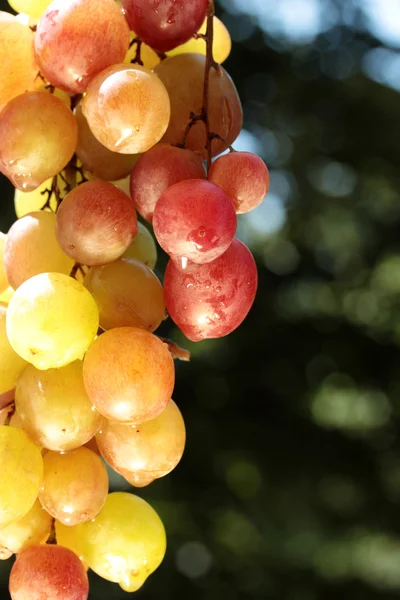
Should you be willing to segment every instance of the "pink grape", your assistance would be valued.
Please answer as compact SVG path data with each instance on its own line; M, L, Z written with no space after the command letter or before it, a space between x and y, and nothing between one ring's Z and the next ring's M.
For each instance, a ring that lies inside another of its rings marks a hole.
M67 164L73 156L77 142L77 127L75 119L69 108L58 98L46 92L26 92L12 99L3 109L0 113L0 171L20 190L27 192L35 189L46 180L60 172Z
M101 71L109 66L123 61L129 46L129 29L123 15L114 0L54 0L38 22L35 40L35 49L36 59L42 74L51 84L65 91L76 94L85 91L91 79Z
M89 588L88 579L84 566L76 554L63 546L42 544L30 546L18 554L17 558L11 570L9 586L10 595L12 600L42 600L46 598L53 600L87 600Z
M130 181L130 193L137 209L143 218L151 223L155 206L162 193L172 185L186 179L205 179L206 175L202 160L192 151L175 147L168 144L159 144L142 154L132 170Z
M212 165L209 172L208 179L222 188L232 200L237 214L247 213L257 207L263 200L268 192L269 184L269 173L265 164L261 158L254 154L249 152L232 152L216 159Z
M167 309L171 317L187 338L193 341L200 341L207 338L217 338L222 337L230 333L240 325L248 313L253 303L257 287L257 269L253 256L247 247L235 238L228 250L221 256L211 263L194 267L187 273L182 271L170 260L166 269L164 281L164 289Z
M165 52L172 49L185 42L200 28L206 16L207 0L122 0L123 6L129 26L141 40L159 52Z
M90 266L101 265L114 261L122 255L131 243L137 232L137 219L134 204L128 196L113 184L99 179L81 184L70 192L62 202L57 213L56 233L58 242L65 253L76 261Z
M162 248L185 269L189 261L199 264L211 262L227 250L235 235L237 220L234 208L231 200L221 188L207 181L191 179L176 184L168 188L162 195L156 205L153 218L154 232Z

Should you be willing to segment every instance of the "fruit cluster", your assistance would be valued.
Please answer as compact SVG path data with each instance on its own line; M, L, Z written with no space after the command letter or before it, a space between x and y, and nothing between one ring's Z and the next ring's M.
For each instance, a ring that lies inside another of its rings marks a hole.
M14 185L17 220L6 235L0 233L0 454L3 463L0 485L0 559L18 554L9 579L12 600L38 600L45 596L60 600L85 600L88 594L87 567L130 592L138 589L162 561L167 543L161 519L150 505L135 494L108 491L108 475L101 457L133 486L142 487L172 471L184 453L185 427L180 411L171 398L174 386L174 358L187 358L187 352L153 334L168 314L190 341L225 336L239 326L252 306L257 286L256 264L248 248L235 238L237 215L255 208L267 194L269 178L265 164L254 154L234 151L232 145L242 127L242 110L237 90L221 64L230 52L230 35L214 14L213 0L122 0L59 0L9 0L18 15L0 13L2 80L0 91L0 170ZM160 247L170 256L162 284L153 271L157 258L156 244L145 222L151 224Z

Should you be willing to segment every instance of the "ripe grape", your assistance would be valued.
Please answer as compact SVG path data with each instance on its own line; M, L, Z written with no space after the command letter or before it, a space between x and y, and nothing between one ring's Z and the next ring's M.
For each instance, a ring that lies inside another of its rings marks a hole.
M213 57L216 62L221 64L227 59L230 54L232 46L231 38L228 30L220 19L215 16L213 18ZM196 53L206 55L206 44L205 39L192 37L185 43L166 53L169 56L173 56L185 53ZM197 33L205 36L207 27L207 20L205 20Z
M92 438L100 428L103 421L102 418L90 402L84 386L81 361L76 361L59 369L49 369L45 371L40 371L30 364L24 371L18 382L16 390L16 414L20 417L24 430L40 445L50 450L64 452L78 448Z
M137 232L137 218L135 209L132 199L111 183L100 180L94 180L82 184L75 188L64 198L57 213L56 233L59 244L66 254L78 262L88 265L103 265L119 258L131 243Z
M183 272L170 260L166 269L164 281L164 286L167 309L171 317L187 338L193 341L200 341L207 338L218 338L229 334L241 324L252 306L255 297L257 286L257 269L253 256L246 246L235 238L227 251L213 262L192 268L188 273Z
M23 13L32 17L40 17L46 9L52 0L8 0L8 2L15 11L19 13Z
M58 273L44 273L31 278L20 286L11 299L7 312L7 334L12 347L20 356L40 369L58 368L82 357L96 335L98 327L98 311L95 301L87 290L79 283L72 278Z
M155 331L165 317L165 309L163 289L158 277L147 267L142 263L132 258L123 258L108 265L92 268L84 279L84 284L96 301L99 311L100 327L105 330L125 326L138 327L151 332Z
M237 214L249 212L258 206L263 200L267 193L269 185L269 172L263 160L253 153L245 152L233 152L220 157L212 164L208 176L209 180L221 187L233 201L235 208Z
M172 144L177 144L182 142L192 112L198 114L203 102L203 84L205 68L205 57L199 54L190 53L174 56L162 61L156 68L155 72L164 84L169 94L171 105L171 116L167 131L161 141ZM234 142L242 127L243 115L240 100L234 83L223 67L210 69L209 86L209 98L208 113L210 130L222 137L224 141L215 138L212 142L212 156L218 155ZM207 158L206 145L206 135L205 124L201 121L196 121L191 129L186 139L186 148L191 149L204 158Z
M14 388L18 379L28 364L25 360L18 355L11 346L7 336L6 326L7 308L5 305L0 304L0 378L0 394L5 393Z
M4 264L4 249L7 237L4 233L0 232L0 293L2 293L6 290L9 285L5 271Z
M37 211L29 214L16 221L9 230L4 251L4 264L7 278L12 287L16 289L32 276L47 272L70 273L74 263L61 249L56 238L56 216L53 212Z
M0 111L12 99L26 91L34 89L34 83L38 69L35 63L33 48L33 33L29 27L19 22L15 17L8 13L0 11L0 37L1 41L0 48L1 79L0 96Z
M0 529L0 547L6 548L12 553L18 553L29 546L46 542L49 536L51 528L52 518L42 507L38 499L36 500L29 512L20 519L7 526Z
M129 26L138 36L142 40L152 48L160 52L166 52L187 41L198 30L206 16L207 0L159 0L155 1L143 0L121 0Z
M70 550L58 545L43 545L30 546L19 554L11 570L9 586L11 600L42 600L46 598L53 600L87 600L89 589L87 574L79 558Z
M111 151L126 154L134 154L146 151L159 141L167 129L170 116L170 103L167 91L157 75L141 66L121 64L112 66L104 70L91 81L82 104L82 110L92 132L99 141Z
M65 525L60 522L56 520L55 523L55 530L57 542L58 545L63 546L71 550L78 556L87 571L88 567L84 560L83 555L82 541L79 535L77 535L77 530L80 528L69 525Z
M145 264L149 269L154 270L157 260L157 247L153 237L148 229L142 223L138 222L138 232L132 243L127 249L122 256L122 258L133 258Z
M29 438L24 431L6 426L0 426L0 455L2 459L2 467L0 485L0 530L23 517L32 507L38 495L43 475L43 461L40 450Z
M0 294L0 303L4 304L5 306L8 305L9 302L14 293L14 290L13 290L10 285L5 291Z
M100 452L113 469L124 476L133 485L139 487L147 485L157 478L163 477L174 469L182 457L185 445L185 425L181 414L176 404L171 399L164 411L156 418L140 425L132 425L105 421L96 438Z
M114 492L109 495L103 508L97 517L92 521L76 527L76 535L81 537L83 555L84 559L92 570L102 577L110 581L117 582L126 591L133 592L140 588L151 573L155 571L162 561L166 550L166 537L163 525L157 513L147 502L135 495L122 492Z
M90 400L102 415L109 419L121 422L140 423L153 419L164 409L171 397L174 384L174 364L167 345L154 335L141 329L130 327L123 327L110 330L98 337L89 349L85 357L83 372L86 389Z
M191 179L177 183L170 187L162 194L155 207L153 218L154 232L161 247L185 269L190 261L201 264L213 261L227 249L233 240L236 230L237 220L234 208L231 200L221 188L207 181L195 179Z
M46 202L46 196L40 192L42 192L47 189L51 189L52 183L52 178L46 180L37 188L29 193L15 188L14 197L14 206L17 218L20 218L32 212L41 210ZM57 206L57 200L54 194L50 197L50 209L54 212L56 212ZM62 179L58 178L58 184L60 185Z
M111 151L98 141L91 131L86 119L83 114L81 104L78 104L75 110L75 116L78 127L78 141L76 150L76 154L85 169L95 176L101 179L111 181L121 179L127 176L131 171L133 166L137 160L138 156L134 154L123 154Z
M61 100L48 93L42 92L28 92L18 96L10 101L0 113L0 171L11 180L14 186L23 191L32 191L47 179L54 176L62 170L73 156L77 142L77 127L75 119L71 111L65 106Z
M84 92L93 77L111 65L122 62L129 47L129 29L122 13L113 0L54 0L39 21L35 38L35 55L42 74L53 85L68 92L76 94Z
M47 452L43 459L44 467L44 473L42 485L39 495L39 500L48 513L62 523L69 526L88 521L96 517L105 503L108 493L108 477L106 469L99 456L87 448L81 447L70 452L65 453Z
M182 149L166 144L158 144L145 153L139 158L132 171L130 182L130 194L141 217L152 223L153 214L156 204L162 193L174 184L187 179L206 179L206 173L201 158L189 150Z

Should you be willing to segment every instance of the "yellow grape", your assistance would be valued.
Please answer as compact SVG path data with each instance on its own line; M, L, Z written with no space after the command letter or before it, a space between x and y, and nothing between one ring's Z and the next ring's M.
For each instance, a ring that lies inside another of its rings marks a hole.
M36 189L30 192L25 192L16 188L14 194L14 206L17 218L20 218L32 212L41 210L47 199L47 194L42 194L43 191L51 188L52 182L52 177L44 182ZM53 212L55 212L57 208L57 201L53 193L50 200L50 207ZM60 178L58 182L60 186Z
M163 477L174 469L181 459L185 445L185 425L179 409L172 399L163 412L157 418L140 425L132 425L105 421L96 438L100 452L112 468L122 475L134 486L141 487L147 485L157 478Z
M34 84L38 69L35 63L33 47L34 34L28 26L21 23L15 17L8 13L0 11L0 53L1 75L0 100L0 110L12 99L26 91L34 88Z
M154 239L149 230L142 223L138 222L138 232L131 244L122 256L122 258L133 258L145 264L149 269L154 270L157 260L157 247Z
M151 71L160 61L160 59L156 52L151 47L142 42L140 52L141 61L143 62L143 66ZM135 57L136 53L136 44L133 44L131 48L130 47L128 51L123 62L126 64L130 64ZM135 32L131 32L130 37L131 42L136 36Z
M7 306L0 304L0 395L14 388L18 379L28 364L25 360L18 355L11 346L7 336L6 326L7 310Z
M13 553L17 553L25 548L35 544L45 543L49 536L51 528L52 517L44 509L38 500L36 500L29 512L20 519L5 527L0 530L0 545Z
M133 258L122 258L107 265L91 268L84 281L85 286L93 296L99 309L100 327L105 330L125 326L138 327L151 332L155 331L165 317L165 309L163 289L158 277L143 263Z
M130 175L122 179L111 182L115 185L129 196L130 196Z
M69 274L74 264L73 260L63 252L57 241L56 234L56 213L44 211L35 211L21 218L13 224L8 233L4 251L4 264L7 278L12 287L16 289L27 280L35 275L51 272Z
M54 90L51 94L58 98L69 108L71 107L71 96L66 92L58 88L54 88ZM45 92L49 93L47 89L46 90L46 86L40 78L37 79L37 84L35 88L35 91L41 92Z
M10 285L5 291L0 294L0 303L2 303L7 306L12 297L14 293L14 291L12 287Z
M98 455L83 446L70 452L65 453L47 452L43 459L44 465L44 473L42 485L39 495L39 500L48 513L65 525L74 525L91 520L96 517L105 503L108 493L108 476L106 468Z
M39 369L46 369L62 367L77 359L82 358L95 337L98 329L99 318L96 303L88 291L79 283L67 275L56 273L45 273L34 276L20 286L10 301L7 313L7 332L11 345L19 355Z
M47 449L55 451L68 451L79 447L91 439L101 427L103 420L91 403L88 397L84 386L81 361L76 361L59 369L50 369L42 372L30 364L26 369L18 381L15 398L16 404L16 413L22 421L23 428L34 441Z
M93 79L90 83L82 103L82 110L92 132L99 141L111 151L126 154L135 154L144 152L149 149L160 140L167 128L170 116L170 103L168 93L160 79L151 71L139 65L118 64L104 70Z
M114 492L109 495L103 508L94 520L76 527L77 535L81 537L83 556L90 568L106 580L118 583L126 591L132 592L138 590L143 584L149 575L157 569L164 557L166 549L166 534L162 523L157 513L147 502L135 495L122 492Z
M78 528L73 526L68 526L56 520L55 523L55 529L57 544L65 547L71 550L79 557L81 561L84 565L87 571L88 568L87 563L84 561L82 547L82 541L80 537L77 533Z
M6 426L0 426L0 455L2 459L0 486L0 529L22 518L32 507L38 495L43 475L43 460L39 449L29 438L24 431Z
M6 241L7 237L4 233L0 232L0 294L4 293L7 289L9 285L5 271L4 266L4 248Z
M8 0L9 5L17 12L26 14L32 17L40 17L44 12L52 1L53 0Z
M230 54L232 46L231 38L228 30L221 20L218 17L214 16L213 23L213 58L217 63L222 64L227 59ZM205 40L192 37L185 43L165 53L169 56L172 56L185 53L198 53L204 55L206 54L206 44ZM200 34L206 34L207 21L205 20L198 32Z

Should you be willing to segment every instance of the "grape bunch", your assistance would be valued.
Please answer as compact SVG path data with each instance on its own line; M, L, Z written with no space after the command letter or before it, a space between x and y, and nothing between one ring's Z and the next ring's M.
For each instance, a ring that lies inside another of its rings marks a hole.
M239 326L251 308L257 288L257 270L251 251L235 237L238 215L253 209L265 198L269 183L268 169L258 156L231 148L242 127L242 109L234 83L222 65L231 48L229 33L215 16L213 0L122 0L38 0L9 0L17 15L0 12L2 80L0 90L0 171L14 184L17 220L0 239L0 454L2 466L0 485L0 559L17 555L11 571L9 588L12 600L85 600L88 596L88 568L127 591L136 591L163 560L167 538L160 517L150 505L134 493L110 492L104 460L133 486L140 488L171 472L180 461L185 447L185 425L180 411L172 398L175 378L174 358L188 359L188 352L154 333L168 314L188 339L194 342L227 335ZM158 251L150 229L169 258L162 284L154 272Z

